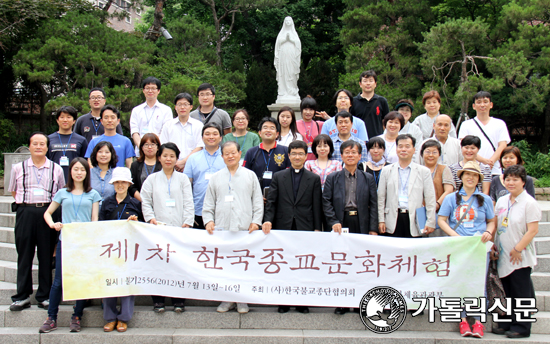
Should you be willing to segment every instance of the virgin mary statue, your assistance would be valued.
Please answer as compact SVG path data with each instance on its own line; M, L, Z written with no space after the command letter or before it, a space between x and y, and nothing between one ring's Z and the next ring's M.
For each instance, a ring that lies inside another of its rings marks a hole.
M293 20L289 15L284 21L283 26L277 37L275 48L275 56L274 63L277 73L278 91L278 95L276 103L300 103L297 84L300 70L301 52L301 43L295 28Z

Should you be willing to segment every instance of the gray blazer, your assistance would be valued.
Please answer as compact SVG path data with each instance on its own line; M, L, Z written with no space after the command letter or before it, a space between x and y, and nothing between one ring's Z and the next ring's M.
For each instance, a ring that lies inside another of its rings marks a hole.
M409 216L411 227L411 235L414 237L422 235L416 223L416 209L421 208L425 202L427 219L426 226L435 228L436 224L436 204L435 191L430 171L427 167L419 165L415 163L410 164L411 169L408 187L408 194ZM386 232L390 234L394 233L397 221L398 211L399 176L398 172L399 162L384 167L381 174L378 189L378 210L379 222L385 222L386 228Z

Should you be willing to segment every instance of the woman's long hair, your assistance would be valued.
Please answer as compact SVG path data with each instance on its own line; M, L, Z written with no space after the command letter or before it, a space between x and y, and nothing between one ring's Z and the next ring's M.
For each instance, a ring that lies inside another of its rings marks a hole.
M72 170L73 166L77 163L81 163L86 171L86 176L83 181L83 188L85 193L89 193L92 189L91 185L90 168L87 160L81 157L76 157L70 162L69 169L68 180L65 186L68 192L72 192L75 188L74 181L72 175Z

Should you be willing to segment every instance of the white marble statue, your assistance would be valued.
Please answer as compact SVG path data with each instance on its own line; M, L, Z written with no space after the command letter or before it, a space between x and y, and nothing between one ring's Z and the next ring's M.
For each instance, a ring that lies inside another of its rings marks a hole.
M300 103L297 84L300 72L301 50L301 42L295 29L293 19L289 16L284 19L283 26L277 37L275 48L275 56L274 63L277 73L278 91L278 95L276 103L281 104L285 104Z

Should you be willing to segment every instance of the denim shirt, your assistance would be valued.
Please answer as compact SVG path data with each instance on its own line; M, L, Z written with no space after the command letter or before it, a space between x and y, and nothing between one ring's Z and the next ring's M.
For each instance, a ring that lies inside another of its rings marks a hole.
M115 190L113 185L109 183L111 179L112 175L112 169L110 168L107 172L104 178L100 178L101 170L98 166L91 169L91 187L99 193L102 199L100 202L100 207L103 200L107 199L106 198L115 194Z

